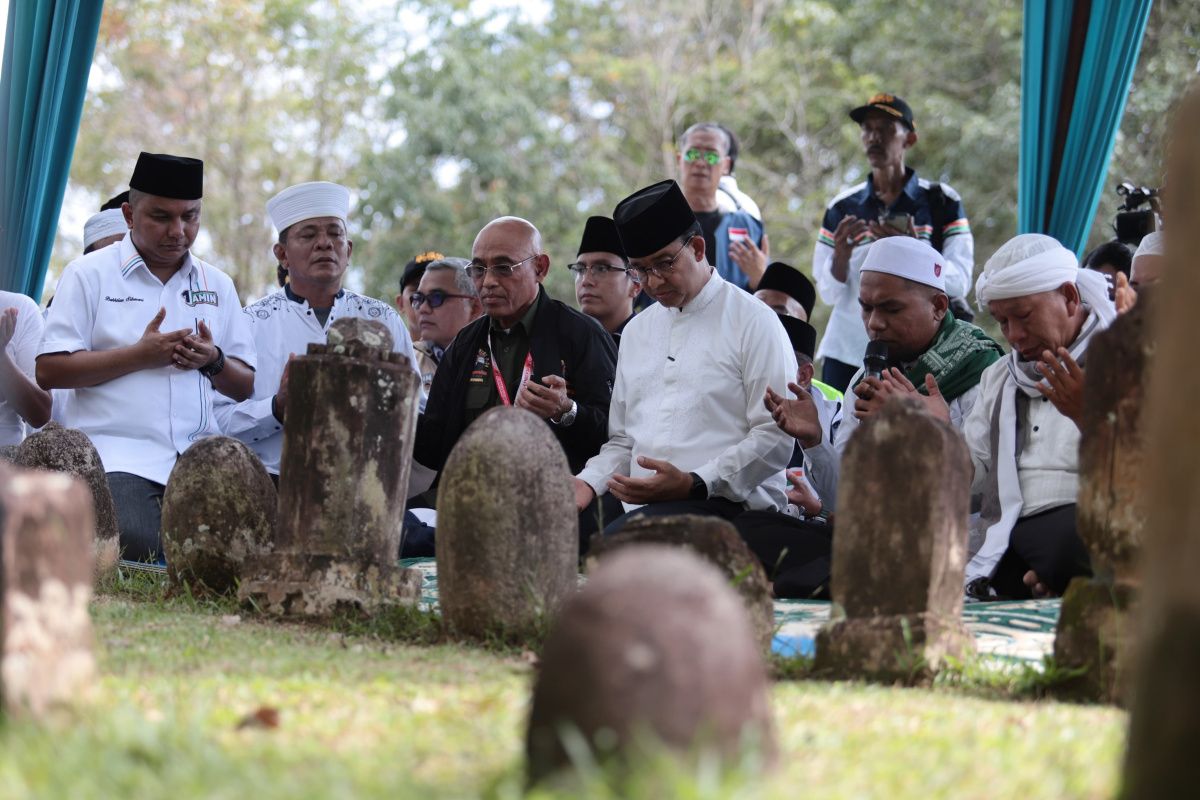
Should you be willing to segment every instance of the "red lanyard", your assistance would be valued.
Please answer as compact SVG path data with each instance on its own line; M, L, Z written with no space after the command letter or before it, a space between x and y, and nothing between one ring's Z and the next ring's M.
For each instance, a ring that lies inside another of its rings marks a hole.
M489 359L493 378L502 404L506 406L513 405L503 378L497 366L492 345L490 330L487 338ZM517 389L517 395L532 376L533 365L531 351L526 356L520 380Z

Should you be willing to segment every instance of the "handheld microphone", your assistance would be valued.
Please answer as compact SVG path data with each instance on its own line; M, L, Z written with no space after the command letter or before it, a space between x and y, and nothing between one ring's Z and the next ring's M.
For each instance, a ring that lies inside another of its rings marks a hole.
M864 356L864 362L865 377L873 377L879 380L887 367L888 353L888 346L884 341L872 341L868 342Z

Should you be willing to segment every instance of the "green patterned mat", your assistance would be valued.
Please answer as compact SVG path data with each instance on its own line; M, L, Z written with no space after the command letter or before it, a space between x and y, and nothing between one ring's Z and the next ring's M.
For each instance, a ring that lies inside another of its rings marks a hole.
M1040 664L1052 650L1059 608L1059 600L1045 600L967 604L964 613L964 622L975 638L979 653L1010 663L1015 660ZM775 615L778 628L773 644L773 651L785 656L812 656L816 632L829 618L831 604L827 601L807 601L781 600L775 602ZM405 566L415 567L423 573L421 608L436 611L438 603L436 563L434 559L411 559L400 562Z

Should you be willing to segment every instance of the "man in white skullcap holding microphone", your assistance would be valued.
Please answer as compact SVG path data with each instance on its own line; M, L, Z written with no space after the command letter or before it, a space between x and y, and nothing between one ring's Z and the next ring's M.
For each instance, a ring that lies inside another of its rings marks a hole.
M350 200L349 189L335 183L320 181L297 184L281 191L267 202L266 208L279 237L272 249L277 262L286 268L290 279L281 289L244 308L258 351L258 369L252 398L239 403L223 402L214 410L223 432L244 441L260 458L274 480L279 476L288 380L288 363L293 355L306 353L308 343L325 343L329 326L339 318L360 318L382 322L392 335L394 350L406 356L416 372L412 340L401 318L388 304L352 292L342 286L353 248L347 229Z
M1088 346L1095 334L1109 326L1117 316L1103 274L1080 268L1074 254L1048 235L1022 234L1005 243L987 263L975 286L978 302L989 309L1013 350L983 373L979 398L962 427L975 469L971 494L981 496L980 515L971 532L966 579L968 596L976 599L1021 598L1062 594L1073 577L1090 575L1089 555L1074 525L1084 368Z

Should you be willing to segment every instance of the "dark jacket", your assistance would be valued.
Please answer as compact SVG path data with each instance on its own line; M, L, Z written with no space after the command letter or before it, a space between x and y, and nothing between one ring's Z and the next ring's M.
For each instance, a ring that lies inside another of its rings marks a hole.
M531 381L552 374L562 375L567 380L569 396L578 404L577 418L570 427L562 427L547 422L562 446L573 473L577 473L608 439L608 412L615 372L616 348L612 339L597 321L548 296L540 287L541 299L534 319L530 342L534 368ZM466 387L478 353L485 347L490 317L484 316L463 328L446 351L435 373L424 414L419 418L414 453L414 459L429 468L440 472L451 450L465 429Z

